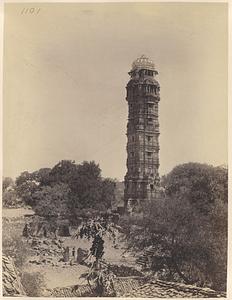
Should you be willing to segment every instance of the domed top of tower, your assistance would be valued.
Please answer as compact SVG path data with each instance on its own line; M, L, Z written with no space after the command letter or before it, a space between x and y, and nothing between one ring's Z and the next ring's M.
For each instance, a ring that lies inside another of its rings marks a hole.
M140 57L135 60L132 64L132 71L138 69L136 70L140 69L143 69L155 71L155 66L153 62L149 58L144 55L141 55Z

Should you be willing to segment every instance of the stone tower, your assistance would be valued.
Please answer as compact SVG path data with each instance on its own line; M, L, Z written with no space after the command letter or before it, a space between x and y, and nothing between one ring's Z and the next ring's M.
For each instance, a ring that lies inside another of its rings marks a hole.
M159 93L160 89L159 83L156 81L155 77L158 73L155 69L154 63L145 56L143 55L133 62L131 71L128 73L131 78L126 86L127 92L126 98L128 105L127 144L127 172L125 178L125 189L124 194L125 208L134 207L143 201L155 199L157 197L159 186L159 175L158 171L159 165L159 140L158 104L160 99Z

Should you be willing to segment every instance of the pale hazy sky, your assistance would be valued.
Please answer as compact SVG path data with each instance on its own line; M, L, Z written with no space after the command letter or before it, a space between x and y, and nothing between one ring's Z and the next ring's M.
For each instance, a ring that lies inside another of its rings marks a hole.
M125 87L129 78L128 72L134 59L144 53L155 62L159 74L157 78L161 87L160 116L160 174L168 173L176 164L192 161L219 165L227 162L227 4L219 3L185 3L115 4L25 4L7 4L5 8L4 47L4 82L3 91L4 133L3 137L4 149L4 176L16 177L24 170L33 171L43 167L51 167L63 159L74 159L77 163L86 160L94 160L99 163L104 176L122 179L126 172L126 141L127 103L125 99ZM41 8L38 14L21 14L22 9L28 7Z

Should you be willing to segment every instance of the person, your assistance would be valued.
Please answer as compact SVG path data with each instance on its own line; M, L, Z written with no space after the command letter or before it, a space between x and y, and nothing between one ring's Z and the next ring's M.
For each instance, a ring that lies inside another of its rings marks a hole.
M23 231L23 237L29 237L29 225L30 224L26 223L24 228Z
M63 254L64 259L64 262L68 262L69 260L69 247L66 247L64 251L64 256Z
M43 233L44 237L47 237L47 230L45 226L43 229Z

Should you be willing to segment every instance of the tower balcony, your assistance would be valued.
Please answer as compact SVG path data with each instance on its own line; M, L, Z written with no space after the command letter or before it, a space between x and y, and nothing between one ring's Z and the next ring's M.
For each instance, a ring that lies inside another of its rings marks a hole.
M153 145L145 144L145 151L153 151L151 152L155 151L154 152L159 150L160 149L158 144L157 143ZM141 148L143 149L144 147L142 144Z
M149 96L156 97L158 96L156 92L148 91L147 92L143 92L144 97L145 96Z
M151 92L140 90L135 90L132 92L127 94L126 98L125 96L126 101L132 100L138 97L144 97L149 98L151 99L146 99L152 103L153 101L153 103L160 100L160 94L156 92L155 94L155 92Z
M145 127L144 124L137 124L136 126L135 124L135 129L138 130L144 130Z
M159 147L159 145L158 141L154 141L153 143L149 142L145 141L147 140L144 141L144 139L142 139L136 143L132 144L133 143L127 143L127 147L131 149L138 148L138 151L140 151L144 149L144 146L149 152L149 149L155 149Z
M128 120L138 118L136 117L140 117L147 118L149 116L151 116L157 118L159 117L157 116L159 116L157 111L151 109L147 110L148 109L144 109L137 112L133 113L131 113L129 115Z
M154 102L153 103L157 101L159 101L160 97L160 95L154 92L144 92L143 91L142 96L148 98L147 101L149 101L150 103Z
M154 111L147 111L146 113L146 117L153 117L155 118L153 119L158 118L158 113Z
M154 130L156 134L157 132L159 135L160 131L158 126L154 128L156 129Z
M145 130L145 134L154 136L154 138L158 138L159 132L158 130L158 132L154 130L154 125L150 125L146 126Z
M141 157L136 160L136 168L139 167L137 168L141 168L145 166L157 167L155 166L159 165L159 160L156 155L156 157L146 158L141 158ZM133 166L135 166L135 162L130 161L128 162L127 160L127 165L128 167ZM156 154L158 154L157 152Z
M155 97L149 97L146 99L146 103L149 104L154 105L156 101L155 102ZM146 95L144 96L148 96L150 95Z
M154 167L159 166L159 160L156 156L156 158L152 157L150 158L139 158L141 159L137 160L137 163L139 163L139 165L143 166L147 166Z

